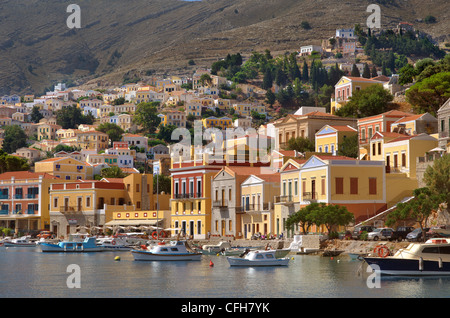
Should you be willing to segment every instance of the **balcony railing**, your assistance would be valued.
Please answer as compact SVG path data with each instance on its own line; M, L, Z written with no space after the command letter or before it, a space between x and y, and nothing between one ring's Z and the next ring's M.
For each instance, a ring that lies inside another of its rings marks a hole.
M78 213L82 212L82 207L80 206L61 206L60 208L60 212L63 213Z
M179 194L174 194L174 199L188 199L199 198L201 197L201 193L186 193L182 194L178 193Z
M264 203L262 204L247 204L242 207L243 208L243 212L258 212L269 211L273 209L273 205L272 205L269 203Z
M439 132L439 138L448 138L449 136L449 131L443 131Z
M9 214L9 210L0 210L0 215L8 215Z
M212 206L215 207L223 208L228 207L228 201L226 200L216 200L218 201L213 201L213 202Z
M291 195L286 195L282 196L277 196L275 199L275 203L289 203L293 202L294 197Z
M302 199L305 200L311 201L312 200L317 200L318 198L318 193L316 192L304 192L302 195Z

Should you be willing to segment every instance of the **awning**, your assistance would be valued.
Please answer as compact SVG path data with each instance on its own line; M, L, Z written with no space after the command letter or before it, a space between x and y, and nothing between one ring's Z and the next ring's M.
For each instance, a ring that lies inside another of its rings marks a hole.
M157 224L157 220L113 220L106 223L105 222L105 226L113 226L117 225L128 226L147 225L155 225Z

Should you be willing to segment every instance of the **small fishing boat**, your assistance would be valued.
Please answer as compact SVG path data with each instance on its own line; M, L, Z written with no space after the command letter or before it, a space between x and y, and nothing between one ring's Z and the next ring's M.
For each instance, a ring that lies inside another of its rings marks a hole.
M201 259L202 253L196 252L191 249L188 245L186 241L170 241L168 245L163 242L161 242L149 248L144 247L141 249L133 249L131 252L136 262L137 261L193 261Z
M202 248L201 252L206 255L215 255L220 253L231 248L231 244L229 242L225 241L222 241L217 244L213 245L214 244L204 245L203 244Z
M422 243L411 243L406 248L398 250L393 256L389 256L389 250L384 246L377 246L374 251L376 255L364 257L364 260L371 266L373 270L378 271L383 275L408 276L446 276L450 275L450 239L438 238L434 238Z
M244 251L243 249L237 248L229 248L231 249L227 249L221 252L220 254L224 256L236 256L241 255Z
M96 242L98 246L102 247L107 251L131 251L133 247L128 241L125 237L108 237L104 238L97 238Z
M39 246L43 252L67 252L74 253L97 252L101 252L105 251L105 248L96 244L96 237L87 237L82 241L63 241L56 244L48 243L43 243L39 244Z
M276 250L253 250L251 251L247 250L242 257L227 257L228 263L229 261L230 266L245 266L249 267L264 266L288 266L290 258L276 258Z
M10 240L3 243L5 247L36 247L36 246L35 242L31 241L30 238L32 237L28 236L23 236L23 237Z

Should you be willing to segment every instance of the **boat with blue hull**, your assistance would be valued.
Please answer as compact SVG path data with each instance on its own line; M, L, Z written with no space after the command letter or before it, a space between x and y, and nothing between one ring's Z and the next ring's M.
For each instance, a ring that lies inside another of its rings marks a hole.
M393 256L384 256L382 252L378 257L369 256L363 258L373 269L383 275L406 276L450 276L450 240L444 239L431 239L424 243L414 243L403 249L398 250Z
M102 246L98 246L96 242L96 237L88 237L81 241L63 241L56 244L48 243L44 243L38 244L42 252L63 252L76 253L97 252L102 252L106 250Z

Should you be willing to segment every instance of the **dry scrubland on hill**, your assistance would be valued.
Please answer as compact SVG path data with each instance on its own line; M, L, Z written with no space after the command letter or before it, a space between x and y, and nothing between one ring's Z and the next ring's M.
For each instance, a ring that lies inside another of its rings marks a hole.
M442 39L449 38L450 23L448 17L449 7L448 0L425 1L419 0L376 0L367 1L353 0L345 2L338 0L209 0L190 2L175 0L79 0L75 2L81 7L82 29L69 30L66 25L68 2L56 0L5 0L0 3L0 94L21 93L39 93L56 81L72 82L76 84L96 78L91 84L104 86L121 83L125 73L127 77L141 76L151 69L157 74L179 73L192 74L195 67L210 66L212 62L231 53L241 52L244 56L254 50L270 49L273 53L296 50L302 44L317 43L333 35L336 28L350 27L357 23L364 24L369 14L365 10L370 3L389 3L381 6L383 28L392 26L401 21L413 22L429 14L435 16L438 22L434 24L415 23L416 27ZM312 30L303 30L300 25L302 21L309 21ZM196 62L196 66L187 66L190 58Z

